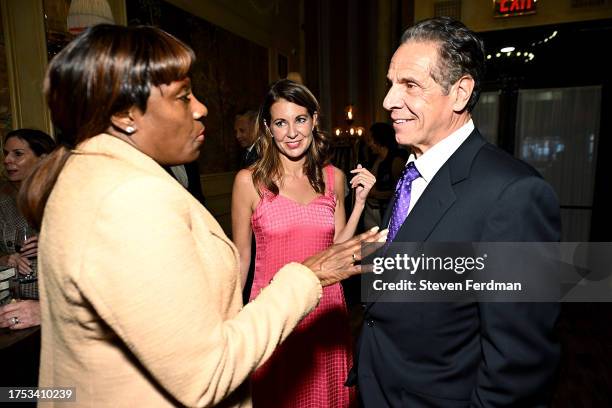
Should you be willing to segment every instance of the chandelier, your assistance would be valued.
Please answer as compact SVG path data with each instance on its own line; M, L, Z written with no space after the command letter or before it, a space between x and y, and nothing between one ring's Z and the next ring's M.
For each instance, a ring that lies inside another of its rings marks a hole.
M358 137L362 136L364 132L364 128L360 126L353 126L354 118L354 114L353 112L354 108L352 104L350 104L345 107L344 114L345 112L345 120L346 126L339 126L334 129L334 134L338 137Z

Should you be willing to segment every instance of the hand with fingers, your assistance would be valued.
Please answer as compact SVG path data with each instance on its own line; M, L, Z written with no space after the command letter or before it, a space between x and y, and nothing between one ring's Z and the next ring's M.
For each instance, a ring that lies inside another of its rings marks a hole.
M37 256L38 244L38 236L32 236L25 241L20 251L20 255L23 257L30 258L35 257Z
M19 253L14 253L9 255L7 261L7 266L14 267L20 273L26 275L30 274L32 271L31 265L31 261L24 256Z
M8 328L12 330L18 330L40 325L41 318L40 311L40 305L38 301L32 300L25 300L11 303L0 307L0 328Z
M358 202L365 203L367 197L370 191L374 185L376 181L375 176L367 169L358 164L356 169L349 171L354 175L350 181L351 187L355 189L356 194L355 199Z
M356 274L362 273L362 266L355 263L362 258L361 250L363 243L372 242L383 242L386 240L387 230L378 231L378 227L375 227L370 230L358 235L351 239L340 244L336 244L323 251L316 254L305 260L303 264L312 270L319 279L322 286L326 286L331 285Z

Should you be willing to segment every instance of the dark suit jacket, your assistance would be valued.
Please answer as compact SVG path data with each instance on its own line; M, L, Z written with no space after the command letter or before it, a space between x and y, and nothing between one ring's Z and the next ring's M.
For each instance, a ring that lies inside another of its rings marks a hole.
M248 167L255 162L258 158L257 152L255 148L256 147L254 147L249 150L245 149L243 156L241 160L241 168L245 168Z
M496 407L501 406L524 407L545 406L550 398L550 392L559 357L559 349L553 329L558 315L558 305L545 303L373 303L366 304L365 321L358 344L356 361L348 382L357 382L365 407ZM551 187L529 166L488 143L475 130L441 168L429 184L395 237L394 242L449 241L483 242L559 241L560 237L559 205ZM392 207L391 202L383 225L387 225Z

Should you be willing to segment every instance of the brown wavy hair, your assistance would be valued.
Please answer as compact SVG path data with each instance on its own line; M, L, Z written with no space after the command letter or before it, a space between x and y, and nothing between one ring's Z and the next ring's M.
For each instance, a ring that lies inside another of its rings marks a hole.
M320 117L320 108L317 100L307 87L287 79L283 79L273 83L268 91L260 108L257 120L257 128L258 134L255 147L260 158L253 166L252 181L261 195L262 186L277 196L279 192L278 182L282 181L282 174L280 152L273 139L268 126L271 122L270 110L272 105L281 99L294 103L305 108L312 118L316 112ZM315 126L312 131L313 139L306 153L306 159L304 165L304 172L307 176L310 184L317 193L323 194L325 190L325 184L323 174L323 167L329 163L329 144L325 135Z
M53 122L60 131L56 138L60 146L41 161L23 184L18 199L19 208L31 225L40 228L46 202L64 165L72 153L72 149L82 142L104 132L111 126L111 117L134 106L145 112L151 88L186 78L195 60L195 54L188 46L173 36L157 28L148 26L128 27L102 24L89 28L57 54L50 63L45 76L44 90Z

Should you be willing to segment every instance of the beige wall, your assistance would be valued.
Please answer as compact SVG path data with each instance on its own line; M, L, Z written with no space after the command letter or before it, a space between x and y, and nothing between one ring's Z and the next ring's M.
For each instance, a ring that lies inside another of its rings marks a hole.
M476 31L487 31L543 25L590 20L612 18L612 5L592 7L571 8L571 0L557 0L537 1L537 14L505 18L493 18L493 0L464 0L462 2L461 19L467 26ZM418 21L433 16L435 0L416 0L415 5L415 20Z
M231 199L233 183L236 172L227 172L225 173L206 174L201 176L201 183L202 191L206 201L206 207L214 216L224 230L227 235L231 237Z

